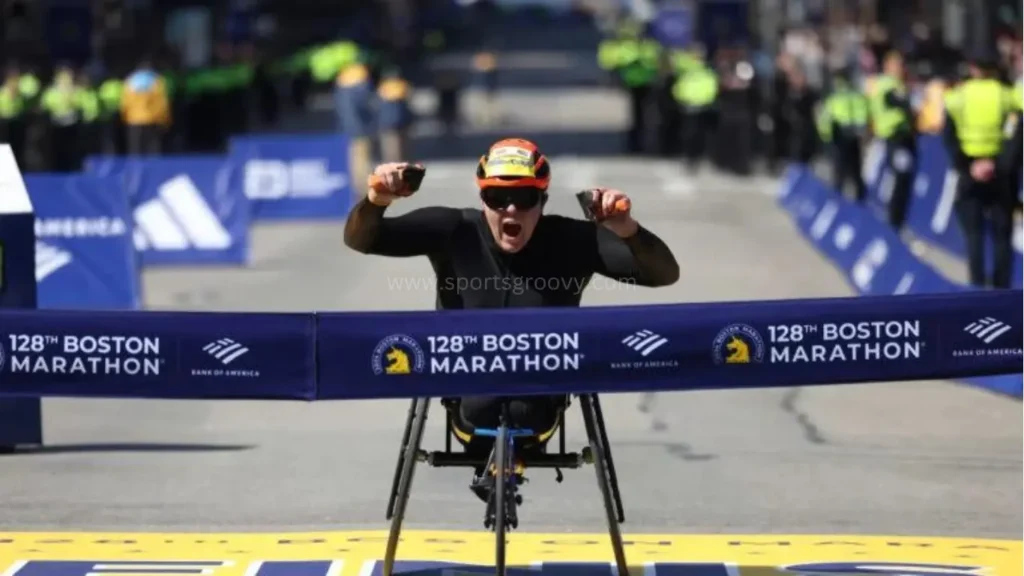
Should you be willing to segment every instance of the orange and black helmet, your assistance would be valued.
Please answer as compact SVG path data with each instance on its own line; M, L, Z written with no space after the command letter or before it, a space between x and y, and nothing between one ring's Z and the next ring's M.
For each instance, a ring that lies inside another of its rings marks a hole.
M499 141L492 145L487 154L481 157L476 170L477 185L480 189L505 187L534 188L544 191L548 189L551 175L550 166L546 158L534 143L524 139L512 138Z

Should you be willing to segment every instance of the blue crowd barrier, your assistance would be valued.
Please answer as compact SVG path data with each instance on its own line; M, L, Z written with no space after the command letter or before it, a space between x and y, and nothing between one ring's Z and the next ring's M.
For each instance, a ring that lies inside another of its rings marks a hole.
M120 190L116 178L89 175L35 174L23 178L35 213L35 257L39 307L51 309L135 309L141 307L141 289L139 269L132 239L132 218L127 198Z
M0 342L7 360L0 372L0 396L45 396L150 398L339 400L451 396L780 387L1015 374L1021 373L1022 291L730 303L567 309L488 310L436 312L291 314L25 311L0 311ZM1004 338L987 342L967 329L983 317L1008 325ZM660 346L637 346L636 333L658 335Z
M949 280L914 255L887 224L868 209L850 201L824 183L806 168L795 166L788 170L779 199L780 204L793 218L802 235L839 269L845 274L850 285L861 294L870 296L891 295L950 294L951 300L981 297L1002 298L1004 294L1020 295L1019 291L986 292L973 290ZM1011 335L1021 320L1006 311L1000 315L978 314L960 327L961 337L975 338L996 350L1021 350L1021 337ZM963 378L968 383L990 390L1021 398L1023 381L1019 365L1016 372L1002 376L980 378L976 375Z
M966 259L966 252L963 234L956 216L955 204L958 175L950 166L950 162L941 138L935 135L923 135L918 138L918 165L914 183L914 189L907 216L907 226L920 238L956 256ZM863 171L868 190L868 196L875 209L882 210L887 205L892 185L892 171L884 165L885 144L877 140L868 147L865 157ZM1015 236L1016 256L1013 275L1015 287L1021 287L1024 282L1024 259L1021 254L1020 222L1016 222L1017 232ZM991 268L991 250L986 254Z
M251 217L254 221L291 219L312 220L345 218L352 203L347 138L341 135L327 134L323 135L260 135L235 137L231 141L229 158L231 162L242 167L244 191L251 204Z

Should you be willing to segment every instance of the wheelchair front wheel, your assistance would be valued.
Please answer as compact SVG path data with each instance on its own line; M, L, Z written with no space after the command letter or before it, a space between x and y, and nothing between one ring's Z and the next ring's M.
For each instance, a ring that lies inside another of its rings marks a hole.
M592 395L587 394L580 396L586 430L593 456L599 489L602 496L607 518L610 539L613 550L618 576L629 576L628 564L625 557L621 532L616 509L616 504L611 484L611 479L607 465L607 449L603 442L596 423L598 418Z
M512 470L510 463L511 456L509 448L509 431L504 417L497 431L495 442L495 481L492 501L493 501L495 538L496 549L495 554L495 560L496 576L505 576L506 570L506 527L508 515L506 507L515 503L507 500L507 478Z
M385 554L383 570L383 576L392 576L394 563L401 534L401 529L409 498L423 433L427 418L430 398L422 398L414 400L415 409L403 458L393 516L391 522Z

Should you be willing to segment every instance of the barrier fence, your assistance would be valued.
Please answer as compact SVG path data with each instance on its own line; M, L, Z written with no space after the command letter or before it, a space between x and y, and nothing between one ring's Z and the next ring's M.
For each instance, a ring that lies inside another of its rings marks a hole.
M915 176L913 193L907 216L907 225L916 235L930 244L958 257L966 259L966 250L963 235L955 214L955 205L958 176L952 169L940 135L923 135L918 138L918 166ZM873 206L879 209L884 207L891 197L894 180L892 170L884 165L885 151L883 142L875 141L866 150L863 174L869 191L868 196ZM1014 244L1016 254L1013 277L1014 287L1021 287L1024 274L1024 260L1022 254L1021 222L1019 216L1015 225Z
M951 281L919 259L908 249L882 216L867 207L854 203L820 180L807 167L793 166L787 172L779 197L779 203L792 217L801 234L821 253L845 274L850 285L860 294L868 296L931 294L951 294L953 299L969 298L979 293L995 299L1005 294L1020 294L1016 291L977 292ZM963 329L989 344L999 343L1018 350L1022 344L1020 338L1010 337L1011 325L1022 321L1008 316L980 316ZM1022 394L1022 371L1020 365L1013 375L985 378L967 378L967 383L1020 398ZM927 209L927 196L914 198Z
M36 276L39 283L39 307L54 309L139 309L142 299L140 272L145 267L208 264L245 266L250 259L249 229L260 221L344 219L352 203L346 137L334 135L317 136L248 136L234 138L226 156L89 157L82 173L29 175L24 180L36 212Z

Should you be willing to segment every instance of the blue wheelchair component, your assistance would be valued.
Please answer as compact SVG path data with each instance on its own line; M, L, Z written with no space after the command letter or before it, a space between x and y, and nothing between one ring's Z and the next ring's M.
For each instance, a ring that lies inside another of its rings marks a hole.
M533 436L536 434L530 429L510 429L507 430L510 437L516 437ZM481 429L479 428L474 431L473 435L478 436L493 437L497 437L497 429Z

